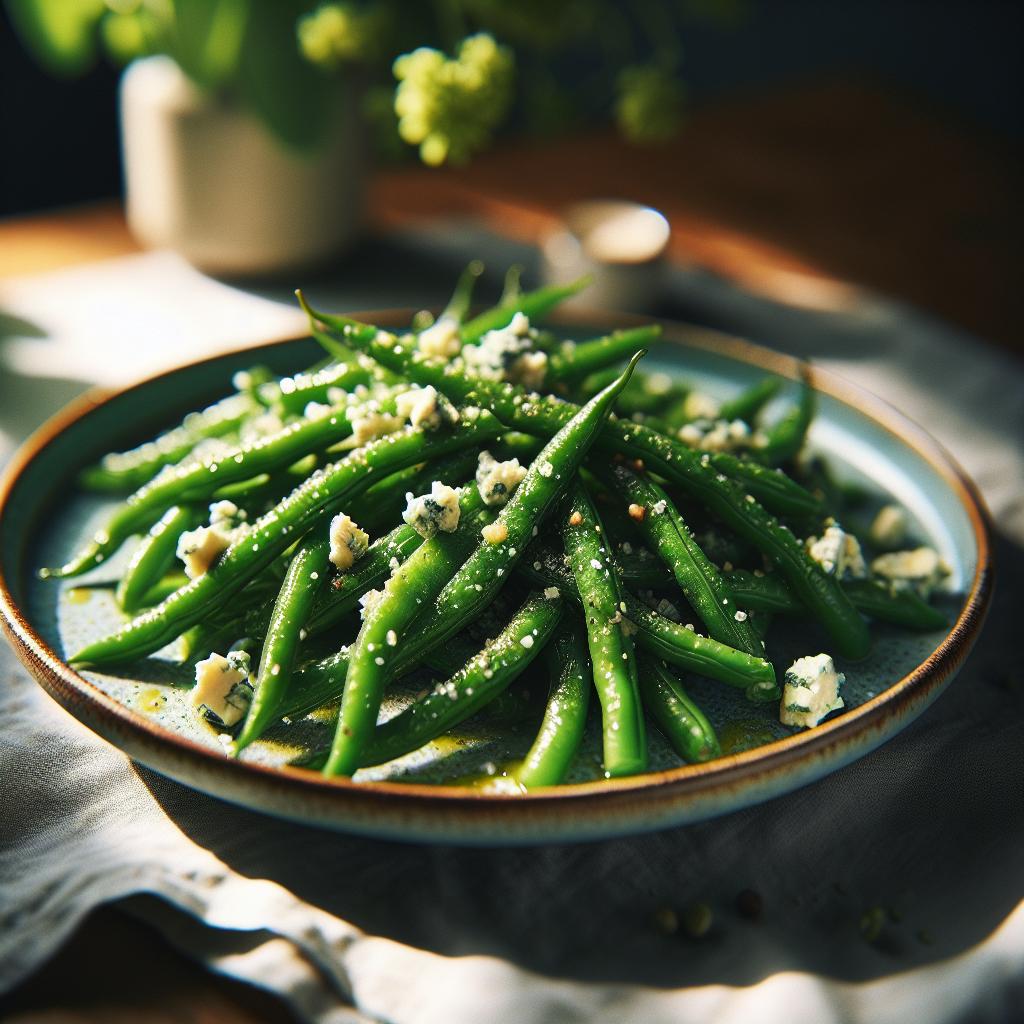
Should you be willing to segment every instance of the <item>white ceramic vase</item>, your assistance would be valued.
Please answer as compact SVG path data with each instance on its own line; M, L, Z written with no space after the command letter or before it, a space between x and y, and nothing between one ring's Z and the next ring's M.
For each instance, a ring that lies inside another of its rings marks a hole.
M168 57L152 57L133 63L123 74L120 99L127 219L132 231L145 246L174 249L203 271L220 275L265 275L322 261L343 251L354 240L360 226L365 178L365 154L353 89L339 108L322 145L310 153L293 151L280 142L253 116L199 90Z

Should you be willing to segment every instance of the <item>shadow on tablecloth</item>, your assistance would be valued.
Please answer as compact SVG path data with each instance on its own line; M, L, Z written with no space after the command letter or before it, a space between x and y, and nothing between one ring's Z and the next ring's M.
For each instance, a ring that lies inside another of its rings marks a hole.
M1019 671L1006 659L1019 638L1019 599L1024 579L1024 550L1001 538L996 555L1000 578L991 616L977 648L948 692L905 732L852 766L791 795L712 821L646 836L585 844L501 849L469 849L373 841L279 821L206 797L140 767L137 773L173 821L189 836L245 876L271 879L306 901L377 935L446 955L492 954L548 976L677 987L717 983L747 986L776 971L801 970L848 980L873 979L956 955L987 937L1024 897L1024 692ZM664 906L680 910L699 900L713 908L714 926L703 939L663 934L652 923L652 914ZM735 896L748 887L764 900L760 919L753 922L736 911ZM886 922L874 943L862 936L861 916L876 907L886 910Z

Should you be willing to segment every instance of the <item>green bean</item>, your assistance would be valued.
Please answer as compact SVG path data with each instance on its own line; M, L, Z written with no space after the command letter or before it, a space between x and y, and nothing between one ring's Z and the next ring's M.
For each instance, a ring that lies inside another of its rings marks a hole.
M522 295L521 278L523 270L523 266L514 264L509 266L505 274L502 293L498 303L498 307L507 307L514 306Z
M815 394L806 377L801 381L799 398L793 409L767 430L767 443L760 449L759 456L769 465L777 466L793 460L804 445L808 429L814 416L816 405Z
M312 373L301 373L264 386L259 393L263 401L280 406L281 410L287 414L302 414L310 402L324 403L329 401L329 393L339 390L347 392L360 385L367 386L373 383L375 377L372 366L363 365L363 357L351 351L344 362L334 363Z
M646 607L636 596L628 591L623 595L626 606L625 617L637 627L636 642L639 647L683 669L745 691L747 698L753 702L761 703L779 699L773 666L764 659L738 651L676 623ZM557 586L562 594L579 603L580 599L572 573L566 569L562 555L548 547L534 543L517 572L532 582L545 587Z
M654 378L666 379L666 374L645 374L637 373L617 401L616 411L626 417L636 415L657 416L680 407L690 389L687 385L678 381L669 381L668 386L655 385ZM588 398L608 383L616 371L612 368L600 371L585 379L576 389L576 400Z
M746 422L752 426L758 414L763 408L780 390L782 381L779 377L764 377L746 389L734 398L723 403L719 408L718 418L730 421L738 419Z
M90 490L116 493L136 489L154 476L163 466L181 461L202 440L219 437L235 432L246 419L260 411L260 406L250 395L235 393L198 412L189 413L178 426L131 450L107 454L98 465L87 468L79 477L79 484Z
M429 693L377 728L362 760L363 765L382 764L417 749L464 721L504 691L529 665L544 647L560 622L564 606L560 600L533 593L525 601L499 636L484 646L481 652L450 678Z
M865 656L871 646L866 624L835 580L810 558L800 541L737 483L703 462L698 453L641 425L610 419L602 432L597 449L611 456L621 453L644 460L648 468L676 485L777 564L810 612L828 631L839 653L852 659ZM347 330L352 343L388 367L422 384L431 384L457 402L469 399L486 404L509 428L548 437L576 413L577 405L548 397L533 395L513 385L467 377L459 366L426 358L396 342L393 336L383 335L347 320L306 309L310 314L333 329Z
M351 570L334 578L330 589L317 604L307 626L308 636L319 635L336 625L355 609L362 595L384 582L396 566L404 562L423 542L423 537L412 527L403 523L372 543L366 553ZM416 493L429 487L432 480L467 479L477 462L477 452L461 452L438 459L424 466L415 468L410 475L398 474L369 490L361 502L361 506L377 505L388 496L379 490L397 477L403 492L410 491ZM366 513L361 507L356 520L363 524Z
M725 452L709 454L708 459L711 466L733 479L766 508L779 515L790 517L818 517L824 512L821 500L794 480L780 471L760 464L751 458L741 457Z
M161 579L155 583L139 602L139 608L150 607L161 602L168 596L188 583L188 577L182 572L173 571L168 573Z
M487 310L463 325L460 335L463 345L478 341L488 331L506 327L516 313L522 313L532 320L542 318L560 303L582 291L591 281L588 276L566 285L548 285L531 292L515 294L513 300Z
M474 288L478 280L484 271L484 264L479 260L472 260L460 276L450 300L441 315L440 319L449 319L460 325L464 322L470 310Z
M349 649L349 659L340 713L330 756L324 770L325 775L350 775L355 771L376 723L391 661L408 625L417 615L422 605L433 602L479 541L480 528L493 520L495 512L485 506L475 485L465 489L461 495L459 525L453 533L433 536L392 573L379 598L369 609L355 642Z
M316 596L327 576L329 537L308 535L292 557L271 614L264 643L252 702L233 748L235 755L260 736L273 721L282 695L288 685L302 630Z
M170 504L202 501L229 483L248 480L262 473L284 468L313 451L322 450L350 436L353 428L344 408L339 406L327 414L293 424L276 433L209 460L195 460L167 469L128 498L126 502L94 536L91 542L61 568L43 571L45 575L59 577L75 576L105 561L132 534L149 527ZM382 411L394 413L393 401L381 402Z
M503 428L491 414L480 409L474 417L464 415L456 427L426 435L416 428L407 428L355 450L351 455L318 471L267 514L260 518L226 550L217 564L156 607L126 624L121 630L86 647L71 659L75 664L92 666L133 660L159 649L232 595L306 531L323 523L340 505L368 489L377 480L404 467L468 447L477 447L498 436Z
M644 548L638 549L628 542L620 545L617 556L620 578L627 587L636 588L661 588L674 582L673 576L661 559Z
M692 763L702 763L722 755L715 731L701 710L660 660L645 655L641 662L640 685L645 706L672 747L683 760Z
M943 628L949 624L944 614L930 605L911 589L892 591L884 584L870 579L842 581L842 587L859 610L873 619L916 630L929 631ZM789 614L805 612L805 607L795 598L783 579L774 574L758 576L744 570L736 570L725 574L727 585L736 598L748 607L759 611Z
M763 656L764 646L756 636L745 611L736 607L718 571L693 539L691 531L670 499L657 484L619 464L602 473L624 503L639 506L635 525L647 542L671 570L684 596L706 627L710 636L724 644L758 657Z
M133 612L142 607L145 599L174 563L177 541L182 533L195 527L200 522L200 516L195 508L188 506L172 506L150 530L136 548L115 592L118 605L126 612Z
M514 773L515 780L526 789L556 785L564 779L578 751L584 735L592 686L592 676L586 650L576 624L564 622L544 652L551 678L551 686L542 722L531 748Z
M640 327L616 331L606 336L578 343L570 349L554 353L549 358L546 379L547 383L570 383L600 369L620 364L638 350L658 340L662 330L657 324Z
M643 356L640 351L616 381L578 411L548 442L528 469L525 476L485 534L485 539L441 593L433 609L424 613L439 644L459 630L481 609L486 606L501 587L531 541L546 513L570 484L610 411L617 394L627 381L636 363Z
M581 485L576 484L569 493L564 511L566 516L562 530L563 542L584 612L594 681L602 709L603 761L606 778L629 775L644 771L647 763L646 733L639 698L636 660L628 622L624 621L625 602L611 550L594 507Z
M226 605L216 608L183 634L187 639L183 661L195 661L211 652L247 637L259 638L267 632L276 596L278 595L287 570L287 560L282 558L242 588Z
M417 621L416 641L403 644L392 672L398 674L400 665L414 664L403 659L413 650L419 656L458 632L484 608L508 579L508 574L520 560L546 512L569 485L615 399L619 389L625 385L641 353L637 354L618 380L585 405L548 442L488 531L494 542L481 543L430 608L424 610ZM318 700L314 707L340 693L348 666L348 653L342 652L305 668L296 676L301 709L306 706L307 692Z
M412 527L404 523L372 543L366 553L349 571L334 578L329 589L316 605L306 628L309 636L318 636L336 625L358 607L359 598L385 581L393 570L392 562L402 564L423 544L424 538Z

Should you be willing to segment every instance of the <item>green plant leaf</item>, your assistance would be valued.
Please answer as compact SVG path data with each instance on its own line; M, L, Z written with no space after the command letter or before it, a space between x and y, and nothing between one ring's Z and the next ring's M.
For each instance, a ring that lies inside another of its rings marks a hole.
M237 72L252 5L249 0L173 0L173 21L168 44L168 52L190 78L203 88L215 89L233 78Z
M84 73L94 64L97 53L97 25L106 9L103 0L6 0L6 5L13 25L28 49L43 66L53 74L71 76Z
M237 82L241 100L285 144L299 150L314 148L323 137L325 126L335 107L337 80L322 73L307 62L300 53L296 33L298 16L307 11L309 3L292 0L252 0L241 55Z

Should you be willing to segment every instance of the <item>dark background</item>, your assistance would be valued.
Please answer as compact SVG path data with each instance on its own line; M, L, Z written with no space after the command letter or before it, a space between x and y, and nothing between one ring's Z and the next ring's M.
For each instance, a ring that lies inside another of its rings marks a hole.
M1021 97L1024 92L1022 51L1024 4L1010 0L918 0L779 0L758 3L748 0L739 22L729 27L698 21L684 27L684 73L692 104L699 107L724 97L803 82L843 79L869 82L942 117L1016 146L1024 132ZM24 51L0 5L0 215L44 209L117 194L121 190L116 112L117 70L103 62L82 79L58 80L41 70Z

